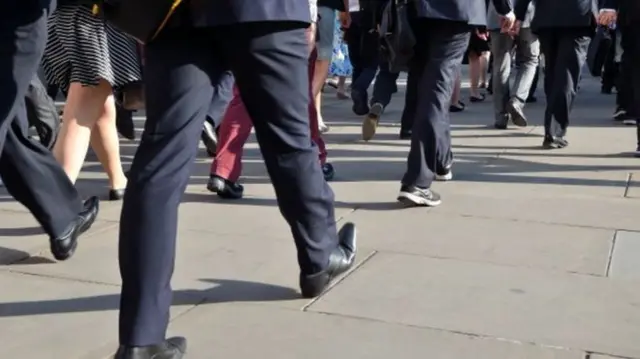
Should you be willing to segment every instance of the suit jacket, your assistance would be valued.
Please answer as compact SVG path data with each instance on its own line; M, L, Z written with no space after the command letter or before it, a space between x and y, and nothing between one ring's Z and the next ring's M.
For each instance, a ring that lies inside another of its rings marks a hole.
M601 4L603 9L614 9L619 11L617 23L622 26L626 26L635 25L640 21L640 1L636 0L603 0Z
M490 3L487 18L487 28L490 30L496 30L501 28L499 15L494 5ZM531 2L528 8L527 7L527 12L524 20L521 26L523 28L529 28L531 25L531 21L535 13L535 2ZM516 5L520 0L513 0Z
M550 28L587 27L595 26L598 13L599 12L597 0L534 0L536 9L531 24L532 29ZM515 6L515 14L517 19L523 21L525 20L528 8L532 0L521 0Z
M205 27L236 24L240 23L282 21L293 21L310 23L311 19L309 4L309 0L191 0L188 4L190 21L194 26Z
M482 26L486 24L487 9L485 0L417 0L416 3L417 16L421 18L438 19L468 23L466 24ZM498 13L503 15L509 13L512 9L510 0L491 0Z

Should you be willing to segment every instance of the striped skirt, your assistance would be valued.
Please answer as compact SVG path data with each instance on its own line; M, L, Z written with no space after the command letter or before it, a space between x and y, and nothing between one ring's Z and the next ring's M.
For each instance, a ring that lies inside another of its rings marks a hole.
M142 80L141 65L136 41L106 23L99 17L93 15L90 8L85 5L69 5L60 7L54 11L48 22L48 40L43 59L43 66L47 83L57 85L66 91L72 82L79 83L85 86L97 86L100 80L104 79L116 89L124 85Z

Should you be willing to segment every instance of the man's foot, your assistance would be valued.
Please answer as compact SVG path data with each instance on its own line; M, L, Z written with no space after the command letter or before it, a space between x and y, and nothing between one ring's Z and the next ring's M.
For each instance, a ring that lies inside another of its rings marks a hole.
M325 181L330 181L334 178L335 172L333 165L330 163L326 163L322 165L322 170Z
M414 186L409 186L403 185L400 190L397 200L404 204L408 206L424 206L433 207L437 206L441 204L441 198L439 194L435 192L428 188L421 188Z
M369 107L367 101L367 94L363 93L358 90L352 89L351 93L351 97L353 104L352 110L356 115L361 116L366 115L369 111Z
M613 116L612 117L614 121L623 121L627 116L628 118L627 113L625 109L619 106L618 106L614 112Z
M436 172L435 179L437 181L442 181L444 182L449 181L453 179L452 167L450 163L448 166L443 169L440 173Z
M494 126L496 129L500 129L503 130L507 129L509 121L511 120L511 116L507 113L499 113L501 114L496 114L495 119Z
M174 337L166 340L163 343L156 345L140 347L129 347L121 346L115 354L114 359L180 359L184 357L187 347L186 339L182 337Z
M207 186L208 190L215 193L220 197L224 199L241 199L243 196L244 187L238 183L227 180L217 175L211 174Z
M216 156L218 141L218 139L214 125L208 120L204 124L203 130L201 134L201 139L207 151L207 154L212 158Z
M601 88L601 93L604 94L612 94L613 92L613 86L604 86L604 84Z
M87 231L91 227L95 220L99 211L99 198L95 196L86 200L83 205L84 207L83 211L79 213L75 220L70 225L64 234L56 238L50 238L50 249L55 259L61 261L69 259L74 253L77 247L77 241L80 235Z
M567 140L562 137L557 137L545 136L542 146L545 149L559 149L567 147L569 144Z
M348 271L354 264L357 250L356 241L357 237L356 228L353 223L347 222L340 230L338 234L339 242L337 248L331 253L327 268L321 273L310 275L300 274L300 285L302 296L306 298L312 298L316 297L326 290L334 279L340 275Z
M368 113L364 119L362 125L362 137L364 141L368 141L372 139L376 132L379 121L384 108L381 103L373 103Z
M516 126L521 127L527 127L527 120L525 115L523 111L523 107L521 103L515 99L510 101L507 105L507 110L511 117L512 121Z

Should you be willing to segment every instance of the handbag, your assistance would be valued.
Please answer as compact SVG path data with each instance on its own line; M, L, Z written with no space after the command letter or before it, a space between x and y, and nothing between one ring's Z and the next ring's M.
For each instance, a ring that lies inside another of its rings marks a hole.
M604 27L598 27L595 35L589 44L586 61L590 72L592 76L597 77L601 76L603 67L612 45L612 39L609 28Z
M96 15L100 14L105 20L118 29L134 38L142 44L146 44L155 39L167 24L180 6L185 1L181 0L100 0L93 6L93 11Z

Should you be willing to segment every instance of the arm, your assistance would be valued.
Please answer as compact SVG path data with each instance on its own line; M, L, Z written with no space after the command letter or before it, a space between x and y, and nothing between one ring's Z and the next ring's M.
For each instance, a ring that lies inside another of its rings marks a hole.
M515 13L516 19L520 21L524 21L525 18L527 13L528 8L532 0L518 0L518 1L515 7Z
M508 14L513 10L511 6L511 1L509 0L492 0L494 6L498 14L503 16Z

